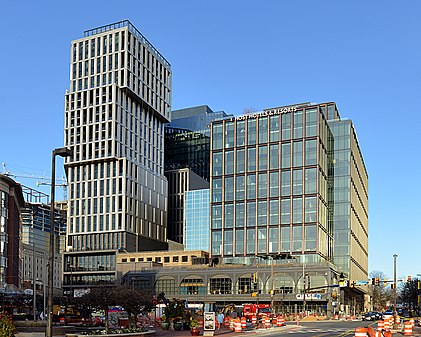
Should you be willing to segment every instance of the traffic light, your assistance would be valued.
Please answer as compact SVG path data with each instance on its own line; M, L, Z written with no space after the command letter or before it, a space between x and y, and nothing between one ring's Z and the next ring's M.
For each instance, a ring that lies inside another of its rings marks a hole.
M393 283L392 282L391 287L392 290L395 289L395 284Z
M375 279L375 285L379 285L379 279L377 276Z
M407 282L411 282L411 278L412 280L411 276L408 276L407 278Z
M386 278L384 278L383 283L384 286L387 286L387 282L388 283Z
M253 273L253 283L257 283L257 273Z
M421 288L420 280L417 280L417 289L420 290Z
M374 276L371 280L371 284L374 285L375 285L375 280Z

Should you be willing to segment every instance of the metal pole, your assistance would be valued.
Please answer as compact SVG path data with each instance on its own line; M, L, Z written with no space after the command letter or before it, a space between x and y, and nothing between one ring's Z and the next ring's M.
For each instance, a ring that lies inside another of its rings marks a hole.
M54 263L54 257L55 235L54 217L55 209L54 211L55 195L55 150L53 150L52 155L52 165L51 188L51 195L50 218L50 244L49 248L48 283L48 293L47 322L46 337L53 337L53 328L52 324L53 316L53 299L54 291L53 293Z
M46 271L48 263L45 262L47 262L46 260L45 251L43 254L43 319L45 322L46 316L46 287L47 279L46 281L47 275L47 271Z
M51 188L51 196L50 219L50 242L49 251L48 286L48 305L47 309L48 311L47 322L46 337L53 337L53 326L52 322L53 318L53 304L54 286L53 282L54 276L54 261L55 239L55 184L55 159L56 155L63 157L68 157L72 155L71 149L67 148L57 148L52 151L52 165Z
M35 267L36 262L35 249L35 245L36 244L32 243L32 247L33 251L32 250L33 255L32 268L32 273L33 291L33 320L35 321L37 320L36 313L36 274L35 276L36 269L36 265Z
M271 306L272 314L274 314L274 278L274 258L275 257L271 256Z
M304 259L305 261L305 256L304 254L302 255L303 259L303 292L303 313L304 317L306 316L305 311L306 313L306 285L305 270L305 266Z
M394 287L393 291L394 301L394 307L393 316L394 328L396 328L396 313L397 315L396 308L397 303L396 288L396 284L397 280L396 273L396 260L398 255L396 254L393 255L394 259Z

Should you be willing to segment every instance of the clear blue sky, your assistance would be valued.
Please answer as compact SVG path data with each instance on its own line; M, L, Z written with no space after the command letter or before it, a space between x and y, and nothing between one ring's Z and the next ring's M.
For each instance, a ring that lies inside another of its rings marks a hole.
M221 110L238 115L246 108L260 109L306 101L315 102L335 101L342 117L353 119L369 175L369 272L377 270L393 277L393 254L398 254L397 265L398 276L421 274L420 251L421 242L420 217L420 141L421 127L420 108L421 76L421 2L417 0L397 1L319 1L246 0L136 1L40 1L2 1L0 5L0 26L2 33L0 59L0 161L5 162L11 174L51 176L51 149L63 146L64 94L69 85L69 61L70 41L82 37L84 30L126 19L130 20L171 63L173 72L173 109L207 104L214 110ZM34 188L36 180L16 179ZM58 158L57 176L64 174ZM38 188L49 194L49 187Z

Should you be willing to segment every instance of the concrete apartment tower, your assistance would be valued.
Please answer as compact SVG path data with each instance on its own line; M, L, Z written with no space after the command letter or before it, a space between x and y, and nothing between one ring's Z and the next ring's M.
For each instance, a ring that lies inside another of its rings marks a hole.
M71 42L70 87L65 96L65 146L72 148L73 156L65 161L69 184L68 197L69 207L67 233L67 246L64 262L64 285L112 282L115 278L115 255L117 251L127 251L158 250L166 248L166 228L167 180L164 175L164 124L170 122L171 100L171 68L169 63L128 20L84 31L84 37Z

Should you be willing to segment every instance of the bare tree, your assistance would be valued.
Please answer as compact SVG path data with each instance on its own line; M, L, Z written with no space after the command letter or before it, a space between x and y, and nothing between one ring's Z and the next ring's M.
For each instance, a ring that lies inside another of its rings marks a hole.
M418 307L418 297L421 289L420 280L416 278L409 282L405 282L400 285L398 291L398 296L401 303L405 306L413 313L414 311L417 312L419 308Z
M113 287L101 287L99 288L91 288L89 292L82 296L79 303L91 309L100 309L104 311L105 319L105 327L107 334L109 331L109 319L108 310L109 306L117 305L113 294L114 292Z
M129 321L129 328L136 327L136 316L144 311L149 311L152 307L153 295L150 291L135 289L129 286L122 285L117 287L113 290L113 294L112 296L116 303L124 308L128 315Z
M373 285L369 286L369 293L372 299L373 306L376 310L381 311L387 307L387 305L391 303L393 297L393 293L388 283L385 283L386 277L384 273L380 271L372 271L369 276L372 278L378 279L379 282L378 285Z

